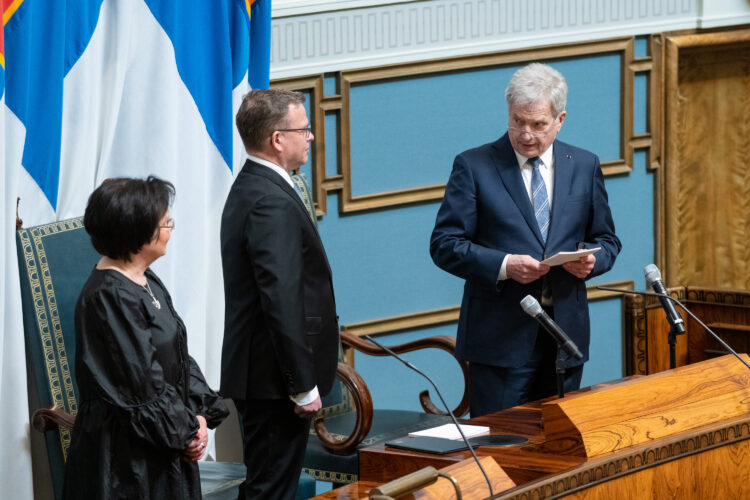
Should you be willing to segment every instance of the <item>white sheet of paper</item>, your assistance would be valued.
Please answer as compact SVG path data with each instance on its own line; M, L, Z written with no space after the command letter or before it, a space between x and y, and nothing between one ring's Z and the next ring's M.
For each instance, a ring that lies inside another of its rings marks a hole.
M462 438L454 423L449 424L445 424L437 427L411 432L407 435L410 437L425 436L436 437L454 440L460 440ZM461 424L461 429L467 438L483 435L489 435L490 430L488 426L482 426Z
M569 252L560 252L540 262L549 266L553 266L560 265L566 262L577 260L581 257L592 254L600 250L600 246L595 248L587 249L583 249L575 251Z

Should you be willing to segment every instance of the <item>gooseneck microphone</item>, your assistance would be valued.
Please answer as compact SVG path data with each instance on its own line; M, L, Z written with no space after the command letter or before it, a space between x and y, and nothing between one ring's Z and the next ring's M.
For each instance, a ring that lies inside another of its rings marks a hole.
M675 334L681 334L685 333L685 328L683 318L676 310L673 304L669 299L669 296L662 280L660 272L657 266L652 263L644 267L644 273L647 283L656 293L665 312L670 326Z
M456 427L482 473L486 481L490 492L490 496L494 495L491 482L476 454L472 446L466 437L450 407L446 403L438 388L431 378L387 347L383 346L368 335L361 336L379 347L398 360L406 366L419 374L429 381L435 390L443 405L446 409Z
M683 304L677 299L669 295L663 295L659 293L635 291L617 288L602 286L597 286L597 289L633 295L649 296L664 297L668 300L676 304L698 323L724 347L749 369L750 369L750 365L731 347L719 336L693 313Z
M538 301L532 295L527 295L520 303L524 311L535 319L555 340L560 347L570 356L579 360L583 359L583 355L573 341L568 336L549 316L542 308Z

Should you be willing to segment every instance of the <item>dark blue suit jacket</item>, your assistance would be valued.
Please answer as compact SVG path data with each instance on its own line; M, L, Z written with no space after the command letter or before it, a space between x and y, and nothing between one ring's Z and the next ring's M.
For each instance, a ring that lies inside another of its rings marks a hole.
M525 285L509 279L498 282L496 277L506 254L527 254L539 260L561 251L574 251L581 242L588 248L602 247L595 255L596 264L587 279L602 274L611 268L622 245L616 236L599 161L596 155L559 141L554 141L554 187L552 196L551 219L547 242L543 242L512 146L506 134L495 142L463 152L456 157L431 239L430 249L433 260L442 269L466 280L458 325L457 354L467 361L503 367L519 367L528 359L534 346L539 325L521 309L520 301L528 294L541 298L541 279ZM556 265L547 273L554 306L555 321L576 343L587 361L589 348L589 318L585 282ZM580 363L569 359L568 366Z

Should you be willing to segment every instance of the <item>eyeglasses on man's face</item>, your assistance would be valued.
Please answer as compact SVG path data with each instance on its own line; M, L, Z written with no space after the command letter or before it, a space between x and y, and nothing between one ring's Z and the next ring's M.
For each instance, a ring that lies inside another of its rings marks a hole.
M164 225L160 225L159 228L169 229L170 231L175 229L175 223L173 219L171 218L170 217Z
M304 134L305 139L309 139L312 135L311 125L306 127L302 128L281 129L277 129L277 131L282 132L300 132Z
M544 136L550 132L554 125L558 122L559 115L546 125L541 122L535 122L528 124L522 124L516 119L516 125L523 125L521 126L517 126L509 125L508 130L517 134L522 135L527 133L535 137L539 137Z

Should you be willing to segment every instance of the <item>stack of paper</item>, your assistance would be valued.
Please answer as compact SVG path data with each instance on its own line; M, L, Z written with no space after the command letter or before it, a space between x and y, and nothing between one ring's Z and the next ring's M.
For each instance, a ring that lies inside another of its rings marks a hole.
M450 423L436 427L408 433L409 437L415 437L422 436L435 437L454 440L462 440L461 435L454 423ZM488 435L490 430L488 426L468 425L461 424L460 427L467 439L475 436Z

